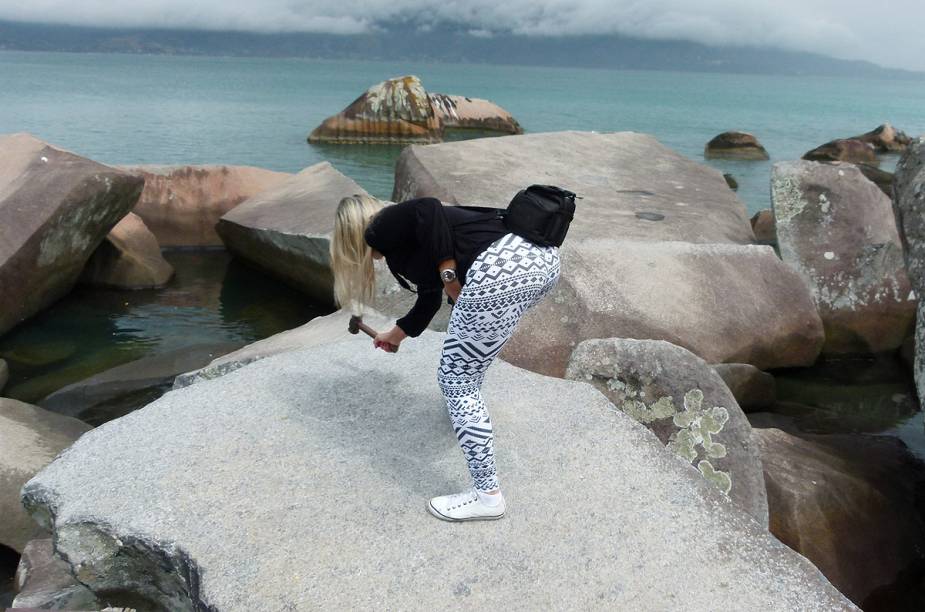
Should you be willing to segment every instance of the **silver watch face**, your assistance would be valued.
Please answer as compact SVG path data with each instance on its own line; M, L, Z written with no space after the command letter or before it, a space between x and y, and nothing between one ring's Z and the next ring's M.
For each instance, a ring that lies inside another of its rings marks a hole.
M441 272L441 277L444 282L448 283L456 280L456 271L452 269L446 269Z

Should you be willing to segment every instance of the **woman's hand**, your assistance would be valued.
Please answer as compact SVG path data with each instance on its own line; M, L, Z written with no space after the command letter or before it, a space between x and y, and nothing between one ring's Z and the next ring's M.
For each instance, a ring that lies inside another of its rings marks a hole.
M373 340L374 348L380 348L388 352L395 352L400 344L407 336L401 328L396 325L386 332L379 332Z
M455 304L461 292L462 287L458 280L456 280L451 283L445 283L444 286L445 291L448 296L453 302Z

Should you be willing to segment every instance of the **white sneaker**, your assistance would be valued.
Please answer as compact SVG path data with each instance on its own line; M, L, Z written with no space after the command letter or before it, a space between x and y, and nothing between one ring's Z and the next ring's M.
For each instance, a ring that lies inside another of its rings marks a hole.
M473 520L493 520L503 518L505 511L505 503L502 496L497 506L488 506L481 501L475 488L465 492L432 498L429 502L427 507L430 513L439 519L453 522Z

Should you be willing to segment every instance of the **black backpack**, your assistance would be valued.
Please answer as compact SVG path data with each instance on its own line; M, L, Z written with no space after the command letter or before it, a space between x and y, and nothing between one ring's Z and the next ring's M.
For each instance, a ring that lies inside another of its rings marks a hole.
M574 216L576 194L553 185L532 185L517 193L511 201L504 215L505 226L510 232L520 236L539 246L561 246Z

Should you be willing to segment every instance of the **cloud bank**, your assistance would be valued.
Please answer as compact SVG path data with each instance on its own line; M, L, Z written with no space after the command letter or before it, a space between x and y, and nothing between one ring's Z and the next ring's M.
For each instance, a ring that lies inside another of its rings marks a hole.
M402 19L423 26L451 22L483 36L508 32L530 35L618 34L644 38L685 40L715 45L749 45L817 52L845 59L863 59L891 67L925 70L925 0L883 0L879 2L853 2L842 0L502 0L359 0L340 3L323 0L71 0L0 0L0 19L92 26L182 28L263 32L317 32L351 34L377 30L382 24Z

